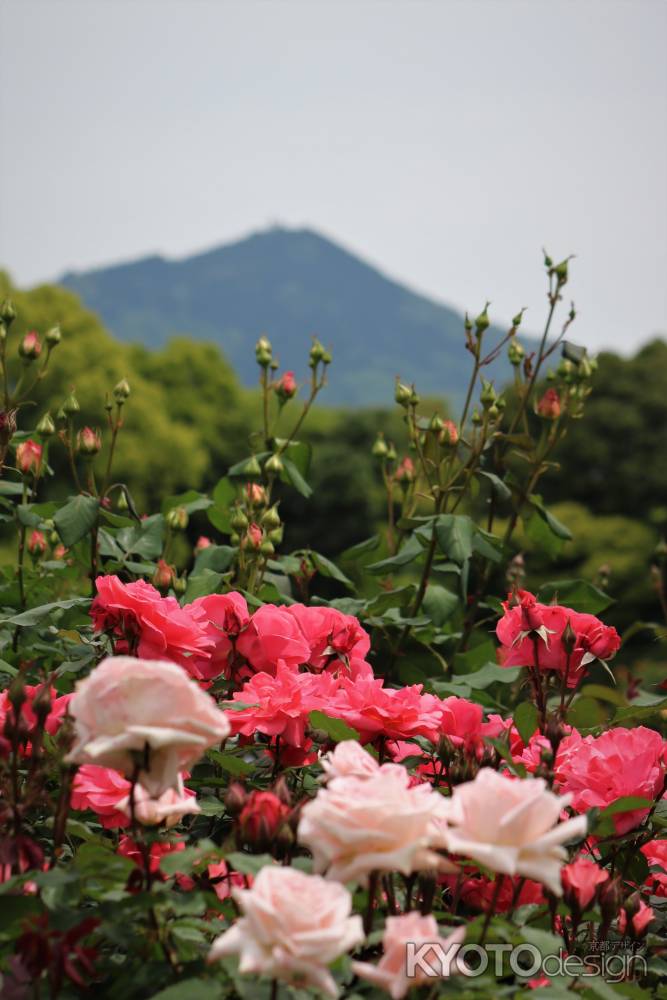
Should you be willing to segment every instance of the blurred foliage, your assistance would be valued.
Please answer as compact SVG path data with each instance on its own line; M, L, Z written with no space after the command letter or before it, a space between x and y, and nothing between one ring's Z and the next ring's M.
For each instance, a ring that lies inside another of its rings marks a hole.
M10 294L18 307L17 333L32 329L42 333L57 321L63 330L63 341L53 355L48 376L34 392L34 403L19 415L19 429L32 429L42 415L49 399L63 399L73 387L82 409L79 424L105 428L104 400L121 377L129 379L132 395L116 456L114 479L128 484L140 512L158 508L161 497L190 489L211 489L228 467L248 452L246 428L259 425L259 392L244 390L217 346L181 338L172 339L159 352L116 342L72 292L47 284L26 292L15 289L8 276L0 271L0 299ZM650 556L667 522L667 464L654 458L667 453L667 343L657 340L645 346L631 360L602 352L584 420L573 423L556 456L562 470L544 477L543 495L575 536L556 553L558 569L594 581L605 564L610 569L608 590L623 606L621 626L636 617L649 617L656 601L649 580ZM407 436L402 416L391 404L391 387L387 386L388 409L326 409L326 389L311 415L302 438L314 447L309 479L314 494L307 500L291 489L280 494L288 547L303 548L315 536L323 554L332 556L374 533L384 521L387 500L379 471L368 456L378 431L395 444L400 456L406 452ZM521 528L515 540L525 553L531 581L548 576L547 558ZM214 534L203 512L194 515L188 534L193 543L198 533ZM447 416L446 404L436 399L424 401L421 411ZM54 444L49 454L56 471L65 473L64 453ZM52 495L63 494L59 475L48 488ZM638 511L648 512L648 521L636 519ZM177 561L188 561L186 547ZM336 378L335 354L331 378Z

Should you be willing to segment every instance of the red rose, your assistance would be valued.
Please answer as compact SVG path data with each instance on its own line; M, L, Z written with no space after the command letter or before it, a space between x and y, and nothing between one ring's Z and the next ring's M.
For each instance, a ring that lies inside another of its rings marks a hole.
M296 620L286 609L267 604L255 611L248 625L238 638L237 650L245 658L255 671L262 671L275 675L280 663L293 668L309 661L310 651Z
M561 871L561 878L566 900L570 906L574 906L580 912L586 910L597 894L597 886L609 880L609 873L600 867L593 861L585 857L581 857L574 862L563 867Z

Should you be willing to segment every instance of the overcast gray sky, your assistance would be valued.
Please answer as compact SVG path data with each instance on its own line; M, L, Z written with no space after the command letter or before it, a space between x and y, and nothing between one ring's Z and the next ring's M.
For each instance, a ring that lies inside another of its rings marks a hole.
M0 0L0 261L22 285L53 278L67 268L84 268L158 251L174 257L233 239L274 222L316 227L418 290L463 308L477 309L488 296L494 318L507 319L522 305L530 306L528 326L537 330L544 305L540 247L545 244L556 258L576 252L571 288L581 316L576 337L591 346L630 350L667 325L667 4L662 0L305 0L272 0Z

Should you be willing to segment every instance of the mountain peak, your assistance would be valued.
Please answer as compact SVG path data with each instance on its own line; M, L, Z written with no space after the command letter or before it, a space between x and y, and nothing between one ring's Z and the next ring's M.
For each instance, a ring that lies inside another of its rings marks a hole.
M254 384L256 377L253 346L260 333L269 335L278 358L292 368L304 367L312 334L331 347L334 357L326 398L329 402L371 406L391 403L394 376L416 383L421 393L459 399L470 367L464 344L463 318L455 311L411 291L330 238L310 228L277 225L181 259L167 259L159 255L63 276L62 283L79 294L87 306L98 312L115 336L154 348L176 333L217 342L246 384Z

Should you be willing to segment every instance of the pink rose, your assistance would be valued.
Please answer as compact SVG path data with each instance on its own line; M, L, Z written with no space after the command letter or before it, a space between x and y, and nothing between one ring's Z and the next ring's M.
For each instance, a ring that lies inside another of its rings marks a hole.
M577 612L562 606L540 604L530 592L519 590L515 604L512 596L504 603L505 613L498 623L496 633L502 645L499 651L500 661L504 667L523 666L556 671L567 678L567 686L573 688L585 675L587 665L597 659L605 660L612 657L620 646L620 637L613 627L606 626L593 615ZM568 625L573 632L572 649L569 653L563 637Z
M473 748L482 741L482 734L483 712L482 706L459 697L452 696L443 700L441 704L441 733L447 736L454 746L463 746Z
M632 729L620 727L609 730L598 737L586 736L576 745L576 752L561 754L561 747L557 758L556 777L562 791L569 793L574 810L583 812L594 807L604 808L622 797L635 796L651 801L662 792L665 773L664 755L665 743L659 733L642 726ZM624 834L639 824L649 811L648 807L615 814L612 818L617 835Z
M128 796L131 784L121 773L114 769L97 765L85 764L78 769L73 781L71 797L71 807L76 810L92 810L97 814L103 827L108 828L125 826L129 822L126 813L119 809L119 803Z
M667 840L652 840L640 848L650 867L662 869L659 871L650 873L647 878L647 884L653 894L667 898Z
M231 729L226 716L209 696L176 664L162 661L148 661L121 656L104 659L86 679L79 681L68 708L75 724L75 743L66 759L81 764L93 763L115 768L130 778L139 767L139 781L154 798L170 788L179 789L179 773L198 760L204 751L227 737Z
M451 853L472 859L498 873L524 876L542 883L556 895L562 895L560 870L567 855L562 843L585 835L587 827L586 817L580 816L558 824L562 809L569 804L569 797L560 797L550 792L542 779L515 779L483 767L472 781L454 787L447 831L447 847Z
M324 710L330 715L341 719L360 733L360 741L365 744L380 736L390 739L407 739L420 735L437 742L442 713L442 702L436 696L422 692L422 686L418 684L397 689L384 687L384 681L370 676L359 675L353 678L341 677L336 699Z
M240 633L248 624L250 617L245 598L239 593L231 592L223 595L216 594L197 599L184 607L183 611L191 616L209 640L210 650L202 660L196 657L197 675L207 679L223 675L229 678L234 649L234 645Z
M267 865L260 870L250 890L233 889L232 894L243 914L233 926L214 941L208 957L209 963L230 955L239 955L239 973L262 975L300 986L311 987L335 999L339 991L327 966L364 939L361 918L351 914L352 900L349 891L343 886L289 867Z
M328 667L335 669L343 665L349 668L351 661L364 661L370 648L370 638L355 617L346 615L334 608L316 606L308 607L301 604L290 605L286 610L297 622L304 639L309 648L309 655L305 662L313 669L318 671Z
M384 990L395 1000L401 1000L414 987L427 983L432 984L434 977L430 975L417 963L415 976L408 977L407 944L414 945L425 962L432 969L437 970L438 978L445 978L458 970L457 954L465 939L465 927L458 928L447 937L441 937L436 919L433 915L423 916L416 910L402 915L387 918L382 942L383 954L378 964L353 961L352 967L355 974ZM425 949L424 945L434 945L432 949Z
M279 665L284 664L290 667L296 667L307 662L310 654L310 650L294 617L284 608L271 605L263 605L252 616L248 625L240 635L237 642L237 650L249 663L255 671L275 674Z
M90 611L96 631L108 631L123 640L125 652L133 652L145 659L168 659L180 664L195 677L206 680L215 675L215 667L209 666L213 641L205 629L188 611L182 609L174 597L164 597L151 585L142 580L124 585L116 575L101 576L96 579L97 593ZM121 650L121 644L117 643L117 651Z
M401 765L385 764L373 775L366 777L346 776L332 779L302 810L296 839L312 852L315 871L327 871L327 878L366 885L372 871L399 871L406 875L428 869L454 870L435 850L446 846L444 827L449 808L448 802L427 784L412 785L407 771Z
M268 673L257 673L238 691L233 694L232 699L252 707L228 713L233 734L251 736L258 732L274 738L278 736L292 747L304 747L306 730L309 725L309 713L314 710L328 711L326 707L334 696L336 682L332 675L300 673L284 665L280 665L273 676Z
M347 776L352 776L360 778L370 777L376 774L379 769L379 765L376 759L370 754L355 740L346 740L338 743L334 751L324 756L321 761L326 780Z

